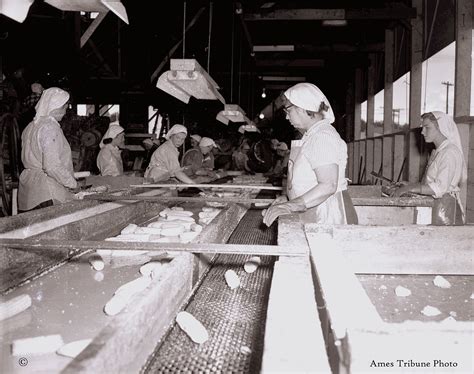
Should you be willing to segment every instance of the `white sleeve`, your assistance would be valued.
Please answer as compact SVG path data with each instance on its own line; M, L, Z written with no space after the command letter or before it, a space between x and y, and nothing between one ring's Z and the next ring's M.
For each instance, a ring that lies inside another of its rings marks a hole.
M460 167L457 165L456 156L453 152L448 151L442 153L438 155L436 162L437 169L437 173L432 178L428 170L427 175L431 177L427 179L427 185L436 193L432 196L436 198L441 198L444 194L448 192L450 187L453 182L454 177L456 172L456 168Z
M43 149L43 156L42 165L46 174L55 180L60 184L68 188L77 188L77 182L74 177L73 172L67 169L60 161L64 156L71 157L65 154L65 144L66 140L60 129L53 126L45 126L40 133L40 143Z

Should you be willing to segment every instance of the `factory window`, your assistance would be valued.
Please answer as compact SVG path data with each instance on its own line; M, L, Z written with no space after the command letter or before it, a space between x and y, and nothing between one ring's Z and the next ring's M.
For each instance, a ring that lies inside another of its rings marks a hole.
M374 134L375 136L383 134L384 111L384 90L381 90L375 95L374 100Z
M106 105L101 105L99 108L99 115L101 116L105 116L118 118L119 117L120 109L120 105L116 104L104 104Z
M454 93L455 71L455 41L422 63L422 96L421 109L422 113L433 111L442 111L452 115L454 106Z
M396 130L401 128L409 123L409 96L410 88L409 90L410 80L410 73L407 73L394 82L393 87L393 123Z
M159 109L152 107L154 106L149 106L148 109L148 133L151 134L156 134L157 138L159 136L162 124L162 117L159 113Z
M360 136L362 139L366 137L367 119L367 100L361 104L361 136Z
M95 113L95 107L94 105L86 104L78 104L77 107L77 115L83 116L87 116L91 114Z

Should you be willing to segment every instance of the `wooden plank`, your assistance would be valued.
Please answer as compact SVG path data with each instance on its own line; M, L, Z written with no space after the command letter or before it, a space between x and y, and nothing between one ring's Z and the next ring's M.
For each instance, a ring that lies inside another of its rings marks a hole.
M304 256L308 253L296 247L288 247L269 245L253 245L227 244L191 243L169 243L102 241L63 240L59 241L53 240L28 240L4 239L0 241L0 247L45 253L51 250L67 250L71 251L84 250L128 250L132 251L143 250L163 252L183 252L213 254L241 254L278 256L282 255L287 256Z
M274 11L262 13L249 13L244 15L244 19L247 21L278 21L301 20L333 20L356 19L400 19L413 18L416 14L415 10L407 7L400 8L348 9L279 9Z
M99 12L98 16L95 18L81 37L80 40L80 48L81 48L85 45L97 28L101 23L107 14L108 10L104 12Z
M393 138L392 136L388 136L383 138L383 158L382 163L383 161L383 166L382 175L387 178L393 180Z
M368 139L374 136L374 115L375 105L374 107L375 101L375 79L376 81L375 73L376 55L372 52L369 57L370 64L368 68L367 94L367 126L366 135Z
M194 197L177 197L179 196L171 197L139 196L135 195L127 196L104 195L93 195L85 196L85 200L108 201L127 201L131 200L134 201L167 202L203 202L201 203L210 202L235 203L249 204L252 203L265 203L270 204L275 200L273 199L240 198L236 197L234 198Z
M234 189L239 189L262 190L271 190L280 191L284 188L275 186L267 185L246 185L232 184L228 184L150 184L132 185L129 187L136 188L211 188Z
M261 373L290 372L325 373L331 373L329 365L314 293L310 262L308 257L298 258L281 257L274 266L265 327L264 350L263 355ZM291 304L291 318L287 315ZM298 342L298 344L288 344L291 342Z
M365 165L366 169L365 176L365 181L366 183L370 183L372 179L371 172L375 171L374 170L374 141L373 139L369 139L367 140L366 141L366 161Z
M147 289L136 295L126 308L111 321L94 339L91 344L64 369L62 373L138 373L155 348L157 343L174 321L175 316L187 298L193 287L193 255L187 254L176 258L168 265L169 267L163 276L153 280L151 285Z
M336 341L345 338L348 330L362 326L376 330L380 330L383 324L382 320L371 301L353 272L350 265L338 247L329 228L324 229L317 225L307 224L305 228L306 235L310 249L312 265L317 275L320 290L324 299L331 323L331 327Z
M414 225L410 226L336 226L331 228L322 226L307 228L318 235L320 233L330 235L330 244L342 253L344 257L351 265L351 271L358 273L381 274L445 274L474 275L473 256L474 231L472 227L466 226L445 227L419 226Z
M393 132L393 88L394 66L394 32L390 29L385 29L385 54L384 67L385 65L384 73L385 71L384 80L384 100L383 104L384 108L384 114L383 133L388 134Z

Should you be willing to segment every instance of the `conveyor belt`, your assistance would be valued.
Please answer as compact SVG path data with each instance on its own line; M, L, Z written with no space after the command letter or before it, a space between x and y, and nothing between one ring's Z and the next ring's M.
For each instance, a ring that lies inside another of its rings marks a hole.
M273 270L274 257L262 257L262 264L253 274L247 274L242 267L249 256L237 255L220 255L185 309L203 323L209 333L210 339L205 343L200 345L195 343L175 324L163 342L151 356L143 371L144 373L213 372L229 373L234 372L256 372L260 371L267 305ZM276 224L268 229L262 227L261 210L249 210L243 218L229 240L232 244L276 244L277 234ZM240 278L241 284L238 289L232 290L225 284L224 273L230 269L234 270Z

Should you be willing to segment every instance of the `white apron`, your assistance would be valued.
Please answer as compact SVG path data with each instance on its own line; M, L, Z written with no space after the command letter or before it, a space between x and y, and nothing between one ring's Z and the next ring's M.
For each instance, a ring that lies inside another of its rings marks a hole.
M315 172L306 158L300 151L304 140L293 140L291 144L290 158L288 165L288 177L287 194L290 201L299 197L318 184ZM335 194L331 196L325 201L319 205L308 210L300 214L300 219L305 223L336 224L346 224L347 222L342 192L338 190Z

